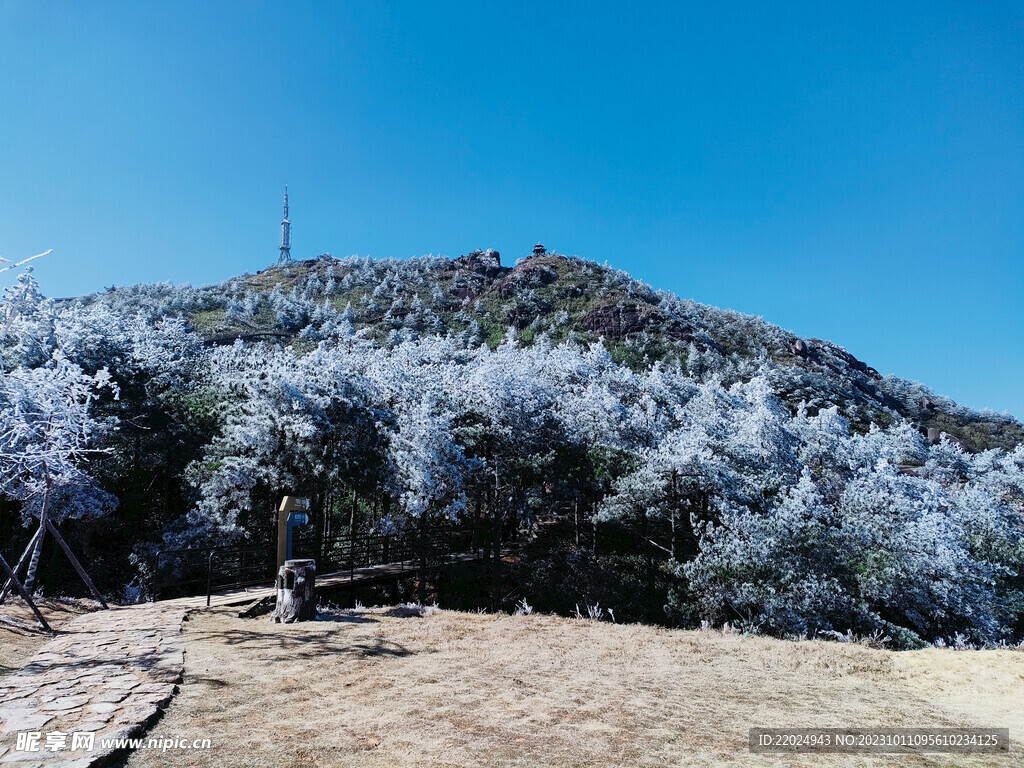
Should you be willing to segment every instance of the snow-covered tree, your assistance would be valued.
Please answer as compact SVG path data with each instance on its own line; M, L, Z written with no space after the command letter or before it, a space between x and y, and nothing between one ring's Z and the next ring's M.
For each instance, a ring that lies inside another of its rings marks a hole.
M49 520L93 516L107 512L116 507L116 498L97 487L84 468L90 456L96 452L92 442L103 427L91 414L91 405L102 389L111 389L116 398L118 391L105 368L90 376L57 351L48 363L36 368L19 368L5 373L0 381L0 492L23 503L21 512L26 519L37 518L41 535L37 535L26 581L29 589L34 582L43 538Z

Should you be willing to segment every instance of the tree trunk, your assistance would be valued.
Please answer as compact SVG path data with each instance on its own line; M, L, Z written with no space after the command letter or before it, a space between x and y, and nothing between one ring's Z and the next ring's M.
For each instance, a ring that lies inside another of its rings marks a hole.
M644 556L646 573L645 576L645 601L644 610L646 615L650 618L650 613L649 609L654 589L654 576L653 553L649 538L648 521L646 510L641 513L641 545Z
M579 518L579 500L578 497L574 499L574 522L575 544L578 549L580 541Z
M34 550L36 544L43 531L42 525L40 526L26 547L13 569L15 576L20 572L29 556ZM8 579L0 592L0 604L3 604L11 592L13 585L13 579Z
M677 508L673 503L671 511L671 541L670 545L672 560L678 560L677 549L677 536L676 532L677 518Z
M492 579L491 592L491 608L492 612L497 612L501 607L502 574L501 571L501 557L502 525L500 519L496 514L492 521L493 566L491 575Z
M426 544L426 524L425 515L421 514L419 520L418 551L418 571L417 575L418 589L418 601L420 605L424 605L426 601Z
M48 507L50 491L48 486L44 494L40 519L40 524L41 534L38 538L30 560L26 577L24 584L25 590L30 593L33 591L34 586L45 535L48 519Z
M316 619L316 597L315 586L316 564L314 560L308 559L288 560L279 570L276 583L277 595L277 603L272 617L273 623L291 623Z
M671 556L674 560L678 560L677 527L677 522L679 499L677 488L677 472L673 468L670 487L671 489L670 501L671 515Z

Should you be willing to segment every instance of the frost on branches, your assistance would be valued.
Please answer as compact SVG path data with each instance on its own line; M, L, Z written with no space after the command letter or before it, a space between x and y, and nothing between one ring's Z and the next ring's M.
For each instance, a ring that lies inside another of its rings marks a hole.
M20 368L4 373L0 388L0 492L24 502L22 510L25 517L38 516L43 502L50 494L50 515L57 520L69 517L93 516L108 511L116 505L116 499L97 487L85 469L90 456L96 453L93 442L104 427L90 415L90 406L103 389L118 391L105 368L89 375L57 350L46 364L35 368Z
M487 302L507 302L475 272L452 272L446 259L393 262L326 260L313 272L256 291L243 277L204 289L164 284L137 286L65 303L45 300L29 273L8 291L1 309L0 482L26 518L39 515L47 490L53 516L90 517L113 507L133 526L125 555L266 538L282 494L307 495L318 532L392 530L455 520L482 525L500 542L529 533L539 536L520 570L521 597L538 610L572 611L574 604L610 606L621 619L696 625L702 621L785 635L875 635L903 648L962 635L977 643L1019 642L1024 633L1024 448L968 452L950 439L931 446L895 409L878 406L879 424L858 421L865 412L820 370L776 364L769 351L788 346L791 337L758 319L686 302L589 265L583 270L604 288L655 304L693 331L673 356L651 360L632 336L617 347L573 337L565 309L550 323L510 329L488 327ZM205 340L192 326L212 317L229 324L238 335ZM509 310L544 305L536 285L507 300ZM930 392L904 381L905 411ZM289 336L279 343L249 332L268 323Z

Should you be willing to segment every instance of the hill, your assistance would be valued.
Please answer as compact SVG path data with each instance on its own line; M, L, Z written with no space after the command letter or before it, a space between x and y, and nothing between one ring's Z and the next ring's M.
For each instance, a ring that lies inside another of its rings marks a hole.
M349 323L357 335L387 345L428 335L455 335L470 344L500 345L511 328L518 343L529 344L543 333L556 344L571 338L582 343L602 340L615 360L639 370L657 361L680 364L686 371L714 371L726 381L744 377L761 366L770 372L774 392L794 411L804 402L810 413L836 405L858 430L873 424L886 427L896 418L907 418L925 435L949 434L971 451L1011 447L1024 441L1024 427L1009 415L974 410L939 395L921 384L891 376L885 377L834 342L801 338L758 317L708 306L654 289L623 272L582 259L543 252L521 259L512 267L502 266L497 251L476 251L452 260L429 257L407 260L334 259L327 257L269 269L202 288L164 284L123 287L77 300L88 306L102 303L128 316L140 310L151 316L186 316L195 330L211 343L264 340L303 347L331 334L340 323Z
M157 570L194 585L205 584L211 546L270 547L282 494L309 498L309 544L318 560L351 551L353 535L396 535L427 543L436 528L467 527L488 556L483 577L452 602L511 611L520 600L562 615L599 606L621 619L689 627L738 621L743 629L785 636L862 636L902 648L932 643L998 645L1024 638L1024 447L1020 424L1008 416L971 411L912 382L885 377L835 344L793 335L762 320L657 292L622 272L538 250L509 269L492 251L410 261L324 258L270 269L203 288L165 284L131 286L75 299L48 301L27 272L3 301L0 356L7 372L0 383L0 541L21 552L44 505L82 552L103 589L131 601L153 596ZM74 579L55 558L32 557L28 569L52 590L73 589ZM419 559L418 599L447 585L429 582L426 554ZM170 567L157 553L185 548Z

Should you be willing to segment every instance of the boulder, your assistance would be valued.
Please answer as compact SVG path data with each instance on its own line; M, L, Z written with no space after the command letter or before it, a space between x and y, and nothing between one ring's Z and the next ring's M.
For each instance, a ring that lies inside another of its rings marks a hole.
M483 251L478 249L455 259L450 262L450 269L465 270L492 279L511 270L500 265L500 252L490 249Z
M648 325L652 318L651 313L643 314L637 306L629 304L623 305L607 305L596 307L587 313L581 321L581 326L586 329L606 338L613 339L621 339L629 334L641 331Z

